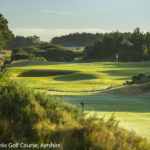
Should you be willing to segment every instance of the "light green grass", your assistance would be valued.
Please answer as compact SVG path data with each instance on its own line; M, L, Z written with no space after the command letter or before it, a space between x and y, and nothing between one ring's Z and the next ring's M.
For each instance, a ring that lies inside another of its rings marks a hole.
M122 85L126 80L130 80L132 76L139 73L143 73L150 74L150 62L126 63L97 62L95 63L73 63L45 62L41 63L37 62L27 62L19 66L9 68L12 78L26 84L28 86L33 88L37 91L43 90L52 95L58 95L64 98L69 103L78 105L80 108L80 101L84 102L85 106L85 110L91 114L96 112L99 117L106 116L106 118L114 112L116 117L120 122L120 126L125 128L129 130L134 130L138 134L147 138L150 142L150 93L146 93L134 95L132 93L125 95L115 95L111 93L99 93L101 91L114 86ZM67 74L53 75L50 74L45 76L41 74L41 77L15 77L23 74L25 72L29 72L34 70L36 71L47 70L52 70L58 72L61 70L66 72L71 71Z
M45 66L45 62L44 65L35 65L31 64L31 66L15 67L11 69L13 74L15 75L30 71L31 70L37 70L41 69L46 70L46 69L57 70L63 70L74 71L74 73L65 75L54 76L40 77L41 78L27 77L25 81L23 76L16 79L18 80L22 80L27 83L28 86L35 88L47 88L52 89L48 92L51 94L56 94L60 95L64 94L61 92L66 92L67 90L67 95L72 95L72 92L74 92L74 95L81 95L85 93L83 92L93 92L108 88L109 87L113 86L120 85L123 83L133 75L139 72L142 72L147 71L145 68L137 67L138 68L130 67L130 65L126 66L129 68L125 68L124 63L122 68L121 66L117 67L115 63L66 63L62 63L54 65L54 63L46 65Z

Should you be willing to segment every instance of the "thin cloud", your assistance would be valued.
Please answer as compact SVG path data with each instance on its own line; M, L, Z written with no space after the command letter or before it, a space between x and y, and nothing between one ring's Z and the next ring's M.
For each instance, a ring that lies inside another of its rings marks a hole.
M43 10L40 12L45 13L47 13L61 15L76 15L76 13L70 12L61 11L51 10Z
M35 35L39 36L42 41L50 41L50 39L56 36L66 35L67 34L79 32L80 33L84 32L91 33L96 33L100 32L98 33L112 32L109 30L94 28L88 28L72 29L67 29L55 28L51 29L39 28L14 28L12 29L11 29L15 35L30 36Z

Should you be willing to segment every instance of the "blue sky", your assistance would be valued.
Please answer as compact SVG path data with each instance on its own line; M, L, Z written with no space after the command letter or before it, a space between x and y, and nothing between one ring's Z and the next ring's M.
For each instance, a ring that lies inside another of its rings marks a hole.
M40 36L41 40L49 41L52 37L66 34L76 32L93 32L91 33L100 32L107 32L114 31L118 30L123 32L126 31L133 31L133 28L140 27L142 31L150 31L150 21L149 17L150 11L149 6L150 8L150 0L0 0L0 11L9 22L9 27L15 34L20 35L28 36L29 35L36 35Z

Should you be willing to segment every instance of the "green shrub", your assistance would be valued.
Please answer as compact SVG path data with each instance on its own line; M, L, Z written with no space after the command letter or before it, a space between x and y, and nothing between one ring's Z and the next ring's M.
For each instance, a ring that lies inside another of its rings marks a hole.
M150 76L145 75L147 74L141 73L137 75L135 75L133 76L131 81L126 81L125 85L126 84L128 85L133 84L139 84L146 83L150 82Z
M63 101L57 100L57 98L53 97L49 97L46 95L42 93L34 93L32 89L26 88L18 83L10 81L5 80L3 74L3 78L4 79L0 78L0 81L4 83L5 82L0 88L0 119L1 117L0 124L0 141L5 143L10 142L21 142L30 143L34 142L38 143L43 142L47 142L51 140L51 135L53 130L54 131L57 124L63 123L63 124L67 123L69 117L69 121L73 120L73 118L76 119L80 116L80 111L79 111L74 107L72 107L67 104Z
M45 62L48 61L43 57L34 57L33 60L39 61L42 62L40 61Z
M52 136L52 138L62 145L64 150L72 150L70 149L76 150L80 150L78 149L85 150L134 150L132 149L139 150L149 150L150 146L147 142L147 141L141 138L136 136L133 132L128 132L124 129L120 129L117 125L118 123L111 117L106 123L103 119L95 121L97 120L93 117L86 120L82 120L82 122L80 122L80 126L76 127L69 127L69 126L64 129L61 128L56 131Z
M79 57L80 55L77 53L69 49L67 49L63 47L57 45L46 43L42 43L44 44L41 44L37 46L33 46L21 48L15 49L12 54L12 60L27 59L33 60L46 61L72 61L75 57Z
M0 119L1 117L0 126L1 135L0 137L0 141L7 142L15 142L19 141L26 142L34 141L36 142L41 139L40 138L40 129L37 129L36 126L39 122L44 122L48 124L49 122L46 118L46 113L44 109L37 103L33 94L31 90L25 88L16 83L10 82L5 85L1 90L0 95L1 95L0 100ZM42 129L44 133L44 125Z

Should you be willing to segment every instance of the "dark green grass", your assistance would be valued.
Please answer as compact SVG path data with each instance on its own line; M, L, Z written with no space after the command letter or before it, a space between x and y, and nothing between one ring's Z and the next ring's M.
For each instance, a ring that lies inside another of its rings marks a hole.
M81 100L83 103L84 101L85 110L91 111L96 110L94 111L99 111L116 112L127 112L144 113L150 113L150 98L149 100L150 94L146 96L146 95L135 96L135 95L131 97L132 96L112 95L101 95L77 96L64 96L64 99L68 102L73 104L80 105Z
M73 73L75 74L71 74L58 77L54 78L55 80L60 81L72 81L85 80L98 79L98 78L99 77L94 74L80 73Z
M24 72L19 75L19 77L40 77L53 76L64 75L73 73L75 71L61 70L45 70L43 69L39 70L35 69L37 70L32 70Z

